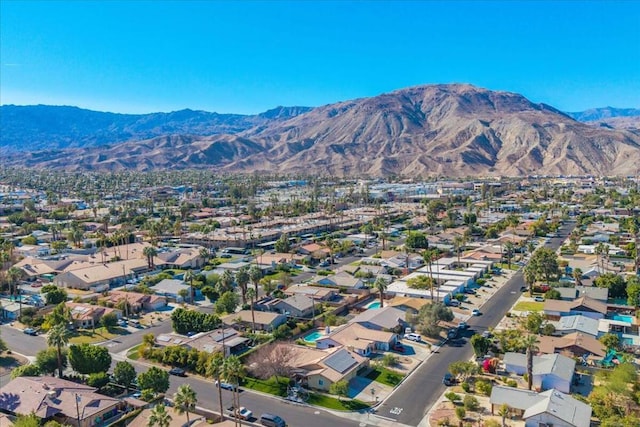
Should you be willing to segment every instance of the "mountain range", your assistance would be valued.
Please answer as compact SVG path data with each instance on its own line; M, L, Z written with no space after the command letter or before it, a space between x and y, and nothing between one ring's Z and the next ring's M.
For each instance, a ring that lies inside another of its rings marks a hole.
M0 106L0 146L3 152L2 164L13 166L73 170L95 170L212 168L221 172L280 172L342 176L438 176L607 175L634 175L640 162L640 132L636 126L616 130L607 120L636 120L640 110L599 109L578 113L564 113L548 105L534 103L516 93L492 91L465 84L415 86L372 97L340 102L315 108L299 107L281 107L256 115L220 114L188 110L140 115L102 113L71 107L32 106Z

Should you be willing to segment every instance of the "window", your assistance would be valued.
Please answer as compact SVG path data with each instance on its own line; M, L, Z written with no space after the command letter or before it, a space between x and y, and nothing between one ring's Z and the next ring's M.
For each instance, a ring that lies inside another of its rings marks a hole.
M321 379L319 379L318 382L319 385L322 386L324 385L324 381Z

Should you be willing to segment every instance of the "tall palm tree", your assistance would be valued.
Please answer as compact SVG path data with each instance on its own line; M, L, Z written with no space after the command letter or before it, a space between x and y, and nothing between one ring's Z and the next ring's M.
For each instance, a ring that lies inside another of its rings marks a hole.
M383 306L384 300L384 294L388 286L388 283L386 279L382 277L377 277L374 283L374 289L378 290L380 301L380 308L384 307Z
M249 288L246 295L250 302L250 307L252 319L252 333L255 333L255 321L254 304L254 300L256 296L256 292L253 288Z
M189 384L182 384L178 389L174 396L175 411L179 414L185 413L187 420L187 426L191 425L190 424L189 415L189 411L195 409L197 401L197 397L196 393Z
M211 253L209 249L204 247L199 250L199 254L200 256L203 260L203 264L206 265L211 255Z
M157 404L151 411L149 417L147 421L147 427L169 427L171 423L172 418L168 412L163 404Z
M240 360L236 355L232 355L224 359L223 368L223 375L234 387L233 394L234 398L233 405L236 409L240 407L239 394L239 385L241 381L246 375L244 366ZM240 420L235 416L236 426Z
M527 369L527 381L528 389L531 390L532 389L532 385L533 357L534 353L538 350L537 344L539 343L537 335L526 335L522 341L522 346L526 349Z
M216 352L211 359L207 367L207 374L215 379L218 385L219 405L220 415L221 419L224 419L224 415L222 395L222 387L220 387L224 364L224 347L221 352Z
M458 265L460 262L460 251L461 249L464 245L464 240L462 236L455 235L453 239L453 244L457 255L457 259Z
M508 405L504 404L499 408L498 413L498 414L501 418L502 422L502 427L505 427L506 425L505 420L506 418L509 414L510 410Z
M508 267L510 270L511 266L511 260L512 260L515 248L513 243L511 241L507 241L504 247L508 264Z
M240 288L242 300L243 304L246 304L247 298L247 286L250 280L249 269L245 265L236 272L235 278L236 282Z
M57 324L51 328L47 337L47 344L52 347L55 347L57 352L58 370L59 377L62 378L63 374L62 359L62 348L66 346L69 342L70 336L69 332L65 324Z
M189 284L190 288L189 293L189 300L192 305L194 302L193 277L194 278L193 272L191 270L187 270L184 274L183 278L184 282L190 283Z
M24 271L17 267L11 267L6 274L7 280L9 281L11 294L17 296L19 304L18 320L20 320L21 314L21 307L22 299L20 296L18 285L19 280L23 277Z
M154 259L158 254L158 253L157 249L153 246L148 246L143 249L143 255L147 258L148 266L149 270L153 269L154 265Z
M250 269L249 270L249 277L254 286L255 290L255 297L257 297L259 288L258 288L260 280L261 280L263 276L262 271L257 265L252 265Z

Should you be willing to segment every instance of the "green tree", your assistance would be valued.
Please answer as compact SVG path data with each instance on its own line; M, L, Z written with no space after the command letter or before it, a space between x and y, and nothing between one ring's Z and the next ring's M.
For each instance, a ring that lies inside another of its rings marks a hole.
M154 259L158 254L158 253L157 249L153 246L145 246L143 250L143 255L146 257L148 265L148 270L152 270L154 266Z
M54 347L50 347L45 350L39 351L36 355L36 361L35 363L39 368L42 373L53 375L58 367L58 358L57 349ZM63 351L62 356L62 362L63 370L67 365L67 360L66 355Z
M411 323L416 324L417 329L423 334L431 336L438 336L440 330L438 325L440 321L444 321L448 322L454 320L454 315L450 308L439 302L425 305L419 310L418 314L411 319Z
M101 388L105 386L109 383L109 375L105 372L95 372L97 373L92 373L88 376L87 381L87 385L97 388Z
M83 343L78 345L71 345L69 348L69 361L73 369L77 372L84 375L100 372L106 372L110 367L112 359L107 347L95 346L87 343Z
M543 247L536 250L533 254L529 262L525 267L525 271L530 270L536 279L541 280L550 281L557 276L559 269L559 264L557 254L552 249Z
M263 276L262 271L258 265L252 265L250 269L249 270L249 276L252 283L253 283L256 295L258 295L259 289L260 280L261 280Z
M118 321L116 314L112 312L113 313L108 313L103 316L100 320L100 323L109 331L110 331L117 325Z
M470 341L475 353L476 357L481 357L485 355L489 349L491 345L491 341L483 336L475 334L471 337Z
M425 275L420 274L407 280L407 286L414 289L426 290L426 289L430 290L431 298L433 302L434 291L436 284L432 277Z
M217 314L224 313L233 313L237 307L239 302L238 299L238 295L232 291L228 291L223 294L215 304L216 312Z
M340 380L330 385L329 389L329 393L333 394L338 396L339 400L343 397L347 397L348 395L348 382L345 380Z
M506 423L505 421L506 419L509 415L510 409L508 405L504 404L502 404L498 410L498 414L501 418L502 422L502 427L506 427Z
M168 390L169 386L169 375L167 371L161 369L154 366L150 368L145 372L138 374L138 384L141 389L147 389L152 391L157 394L164 393Z
M170 415L166 410L165 404L157 404L151 411L148 418L147 423L147 427L169 427L173 418Z
M189 302L192 303L194 302L195 296L194 292L193 283L194 276L192 271L191 270L187 270L184 274L183 279L184 282L189 284L190 287L187 295L189 296Z
M11 379L14 379L18 377L27 376L38 376L42 373L39 366L36 364L26 364L28 365L23 365L16 368L11 371Z
M600 337L599 340L605 347L608 351L614 350L618 350L620 347L620 339L618 335L611 333L607 333Z
M561 298L561 293L556 289L552 289L554 288L550 289L544 294L545 299L558 300L562 299Z
M536 335L540 333L540 329L545 321L545 317L539 312L530 312L527 316L523 321L523 325L527 331L531 334L536 334Z
M69 343L70 335L65 323L59 323L54 325L49 332L47 339L47 344L52 347L56 348L58 364L58 374L61 379L63 375L63 370L66 364L67 363L63 363L63 349Z
M466 417L466 410L463 408L465 407L457 407L456 406L455 411L456 416L460 422L461 423L463 422Z
M428 249L429 246L427 238L425 234L420 232L414 231L410 231L407 236L405 242L405 246L411 250L409 251L414 251L420 249Z
M247 299L246 295L247 289L248 284L250 280L249 269L245 266L237 271L235 278L237 284L241 291L242 303L246 304Z
M56 305L67 301L68 296L66 290L56 287L46 292L45 297L45 301L47 305Z
M71 312L64 302L62 302L55 307L45 318L45 322L49 328L53 328L57 325L63 325L66 330L67 326L72 320Z
M13 424L14 427L40 427L40 418L33 413L27 415L21 415L19 414Z
M626 287L627 299L627 304L635 308L640 307L640 278L637 276L632 276L628 278Z
M136 377L136 373L135 369L132 364L126 361L120 361L115 364L113 374L115 383L124 386L127 394L131 385Z
M629 296L627 294L626 283L623 277L617 274L613 273L606 273L595 278L594 283L597 287L610 289L608 293L609 298L626 298Z
M276 242L274 245L276 252L281 253L287 253L291 250L290 243L288 237L289 236L285 233L280 236L280 237Z
M232 391L233 397L233 405L236 409L240 407L240 390L239 385L246 375L244 366L239 358L235 355L232 355L224 359L222 370L223 370L223 376L234 386Z
M255 321L254 304L254 300L256 296L256 292L253 288L249 288L248 290L247 288L247 298L249 298L252 321L252 333L255 333Z
M180 385L177 391L174 396L175 411L179 414L185 413L187 420L187 426L191 425L190 424L189 417L189 412L195 409L197 401L197 397L196 393L189 384Z
M526 349L527 369L527 381L528 389L531 390L532 388L533 372L533 358L534 354L538 349L537 344L539 343L538 339L536 335L526 335L522 340L522 346Z

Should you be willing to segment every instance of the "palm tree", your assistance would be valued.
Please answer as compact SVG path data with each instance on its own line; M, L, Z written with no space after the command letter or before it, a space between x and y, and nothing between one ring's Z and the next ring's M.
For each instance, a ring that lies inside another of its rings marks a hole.
M429 270L429 278L430 276L432 282L431 291L431 299L433 302L433 296L434 286L435 288L437 283L433 280L433 273L432 268L433 262L437 257L436 252L432 250L425 250L423 253L423 257L424 261L427 265Z
M199 254L202 259L203 259L203 263L206 265L211 255L211 253L209 249L203 247L199 250Z
M148 266L149 270L153 269L154 265L154 260L153 260L158 254L158 253L157 249L153 246L148 246L143 249L143 255L147 258Z
M147 427L169 427L171 423L172 418L168 412L163 404L157 404L151 411L147 423Z
M70 337L69 332L65 324L57 324L51 328L47 337L47 344L52 347L55 347L57 352L58 370L59 377L62 378L63 374L62 359L62 348L68 344Z
M223 367L223 376L232 384L234 389L233 391L234 399L233 404L234 408L240 408L239 395L239 385L241 381L245 376L245 371L244 366L240 360L236 355L231 355L224 360ZM239 418L234 417L237 426Z
M250 302L250 307L252 319L252 333L255 333L255 323L254 304L254 300L256 296L256 292L253 288L249 288L247 291L246 295Z
M506 254L505 253L507 260L509 270L511 267L511 261L513 257L514 251L514 245L511 241L507 241L504 246Z
M256 265L252 265L250 269L249 270L249 277L254 286L255 290L255 297L257 297L258 293L258 289L259 283L263 275L262 274L262 270Z
M579 268L575 268L572 274L577 286L581 286L582 285L582 281L581 281L583 273L581 269Z
M457 256L457 261L459 265L460 262L460 251L461 249L464 245L464 240L462 236L455 235L453 239L453 244L455 248Z
M429 289L431 294L431 298L433 302L433 296L435 285L435 281L430 277L426 275L419 275L412 278L407 281L407 285L411 288L416 289Z
M242 300L243 304L246 304L247 298L247 286L250 280L248 269L245 265L237 271L235 277L236 282L240 288Z
M183 278L184 282L188 282L190 287L189 293L190 303L194 304L194 299L193 280L194 276L192 271L191 270L187 270L184 274Z
M178 389L174 396L175 411L179 414L185 413L187 420L187 426L191 425L190 424L189 417L189 411L194 409L197 402L197 397L196 393L189 384L182 384Z
M506 425L505 420L508 415L510 410L508 405L504 404L499 408L498 413L498 415L501 416L502 422L502 427L505 427Z
M378 277L375 281L373 287L379 292L380 304L380 308L384 307L383 306L384 300L384 294L388 286L388 283L386 279L382 277Z
M224 347L221 352L216 352L211 359L207 367L207 374L214 378L218 385L219 403L220 417L224 419L223 403L222 396L221 377L223 372L224 360Z
M526 349L527 369L527 381L528 389L531 390L532 388L532 384L533 358L534 352L538 351L537 343L538 345L538 337L534 335L526 335L522 341L522 346Z
M21 317L21 307L22 299L20 295L18 284L19 280L23 277L24 271L17 267L11 267L6 274L7 279L10 285L10 291L12 295L17 295L18 300L19 304L18 321Z

